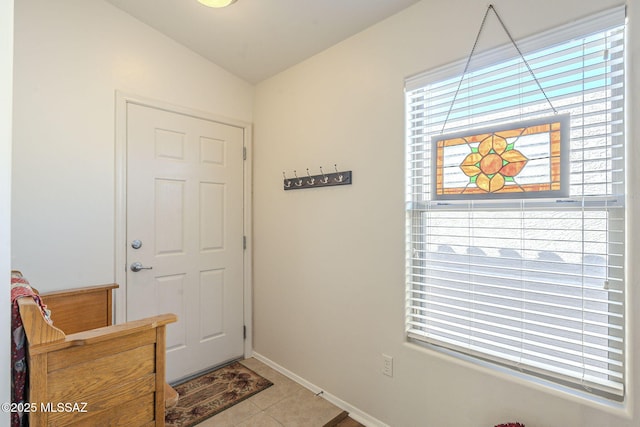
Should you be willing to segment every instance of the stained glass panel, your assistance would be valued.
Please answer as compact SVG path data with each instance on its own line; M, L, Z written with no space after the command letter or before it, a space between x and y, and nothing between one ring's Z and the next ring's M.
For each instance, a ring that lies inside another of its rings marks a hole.
M490 128L479 129L453 134L432 137L435 152L433 170L435 174L433 195L435 199L448 200L484 198L503 198L566 197L569 193L568 171L569 139L569 114L564 114L540 119L517 122Z

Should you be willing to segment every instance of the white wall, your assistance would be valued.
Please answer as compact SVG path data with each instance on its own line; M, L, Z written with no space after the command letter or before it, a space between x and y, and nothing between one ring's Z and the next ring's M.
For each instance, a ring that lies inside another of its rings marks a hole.
M11 164L12 104L13 46L13 0L0 0L0 94L3 94L0 98L0 283L6 284L0 288L0 305L6 308L10 306L10 291L8 286L9 280L11 246L10 248ZM10 369L7 369L10 365L10 309L0 310L0 366L6 367L0 370L0 402L10 402ZM8 426L10 418L8 413L0 411L0 426Z
M404 257L404 77L467 57L488 3L484 0L426 0L257 86L254 119L254 351L383 422L395 427L491 426L503 422L519 420L529 427L558 426L579 427L628 427L640 425L638 398L624 409L635 412L631 420L622 410L594 403L448 357L404 343L405 262ZM517 39L621 3L617 0L500 0L494 4ZM331 169L335 162L341 170L353 170L353 186L283 192L281 171ZM629 117L638 117L640 31L629 38L632 67ZM637 263L639 229L630 224L630 265ZM485 39L507 42L493 17L489 18ZM381 352L394 356L394 378L382 376ZM631 392L640 388L637 353L632 355ZM640 292L630 293L630 325L638 325L632 308L640 306ZM630 146L640 139L640 122L630 120ZM629 195L638 194L640 177L634 169L629 179ZM640 327L631 328L631 348L638 347ZM633 195L629 218L640 212L640 204ZM636 4L630 22L640 25L640 13ZM631 162L640 160L637 147L631 151ZM629 270L631 284L640 272Z
M253 87L131 17L102 0L21 0L15 4L15 54L14 107L12 267L23 271L32 283L42 291L114 282L114 272L115 90L246 122L252 122Z

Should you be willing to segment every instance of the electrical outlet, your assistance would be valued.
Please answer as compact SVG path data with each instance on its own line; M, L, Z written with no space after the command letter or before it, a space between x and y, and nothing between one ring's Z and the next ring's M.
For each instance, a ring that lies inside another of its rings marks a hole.
M383 361L383 366L382 373L390 377L393 377L393 358L390 356L384 354L382 355Z

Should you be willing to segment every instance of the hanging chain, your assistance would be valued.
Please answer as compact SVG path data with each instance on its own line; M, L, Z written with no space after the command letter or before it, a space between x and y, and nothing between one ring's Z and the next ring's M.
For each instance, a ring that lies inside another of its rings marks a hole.
M475 52L481 34L484 28L486 20L488 16L489 12L494 7L490 4L486 11L481 24L471 51L467 59L464 70L459 81L453 100L452 100L442 127L441 134L443 133L456 100L460 90L462 83L467 72L472 58Z
M459 81L455 94L448 111L441 131L441 135L443 133L458 95L464 78L467 73L471 60L475 52L482 32L485 26L488 15L490 11L493 11L498 20L509 39L526 66L530 74L536 83L548 103L555 114L558 114L558 112L550 100L522 52L501 18L497 11L491 3L488 7L482 20L481 25L470 53L467 59L464 70Z

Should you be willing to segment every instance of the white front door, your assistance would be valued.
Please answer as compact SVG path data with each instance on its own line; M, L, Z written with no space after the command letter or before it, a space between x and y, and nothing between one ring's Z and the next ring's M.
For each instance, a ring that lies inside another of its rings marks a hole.
M128 103L126 133L127 155L127 231L126 318L132 320L166 312L176 313L178 322L167 327L167 381L173 381L236 358L243 356L243 129L233 126L151 107ZM131 271L133 263L139 263L140 271Z

